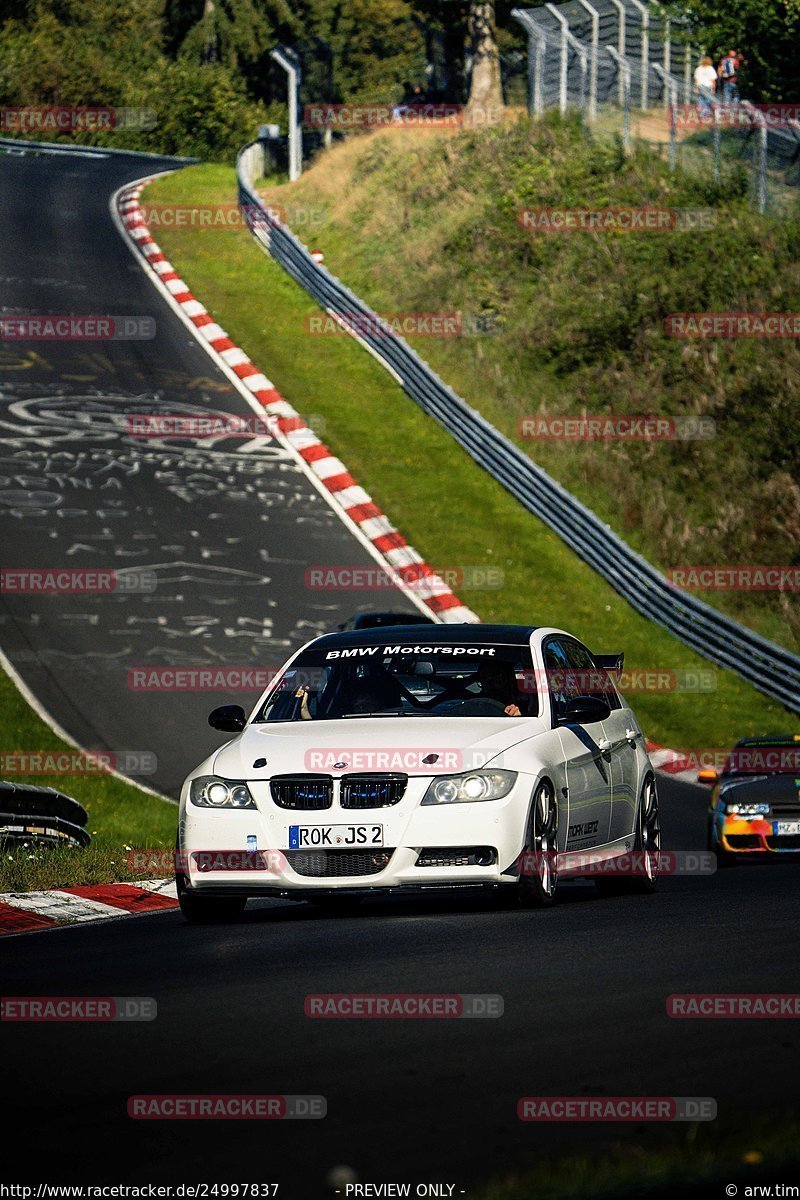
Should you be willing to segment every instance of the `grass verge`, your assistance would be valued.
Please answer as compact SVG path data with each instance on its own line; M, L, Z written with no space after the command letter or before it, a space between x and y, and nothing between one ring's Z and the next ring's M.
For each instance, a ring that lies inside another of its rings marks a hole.
M257 245L244 229L181 228L156 231L157 240L197 297L302 414L314 413L325 423L324 439L425 558L437 568L475 566L500 568L505 578L502 589L462 592L462 598L486 621L559 625L572 630L597 651L624 649L628 667L666 672L711 670L712 692L673 691L669 674L666 690L638 690L629 694L649 737L677 748L726 748L739 736L792 725L783 709L729 672L715 670L676 639L640 616L554 535L473 462L434 421L426 417L369 355L348 337L311 338L307 332L307 318L320 312L315 304ZM149 184L144 202L200 207L231 202L236 196L232 169L203 164Z
M135 878L127 864L129 848L174 847L178 807L108 774L86 775L15 776L9 781L53 787L77 800L88 812L88 829L93 835L93 842L84 849L56 848L40 849L33 845L12 845L4 847L0 853L0 892L22 891L90 883L103 883ZM22 751L58 751L70 749L30 707L7 674L0 670L0 716L6 745Z

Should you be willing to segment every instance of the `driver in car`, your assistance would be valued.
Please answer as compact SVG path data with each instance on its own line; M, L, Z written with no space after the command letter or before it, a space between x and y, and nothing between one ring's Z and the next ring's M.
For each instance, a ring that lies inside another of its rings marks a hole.
M480 664L474 683L479 687L479 695L502 705L507 716L522 716L521 710L518 705L513 702L517 692L516 681L511 665L497 661L485 661Z

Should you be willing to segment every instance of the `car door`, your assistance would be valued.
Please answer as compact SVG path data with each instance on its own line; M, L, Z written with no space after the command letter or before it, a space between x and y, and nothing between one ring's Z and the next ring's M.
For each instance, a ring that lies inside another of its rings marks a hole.
M638 797L640 768L637 747L643 744L643 737L631 710L616 694L615 690L611 689L608 696L612 709L610 715L603 723L610 746L612 773L612 804L610 833L609 840L613 841L632 834Z
M612 792L611 760L606 747L607 737L601 720L583 725L557 723L566 772L568 795L567 851L587 850L604 844L608 839L611 818ZM554 724L559 721L568 700L589 694L586 672L588 651L578 643L566 637L554 636L546 640L543 647L543 658L550 692Z

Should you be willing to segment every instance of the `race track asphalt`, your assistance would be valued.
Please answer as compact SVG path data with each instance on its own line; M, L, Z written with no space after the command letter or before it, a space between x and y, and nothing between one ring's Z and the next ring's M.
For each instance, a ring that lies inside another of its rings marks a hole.
M0 645L27 686L67 733L84 748L115 752L124 775L145 768L140 781L176 798L184 776L223 739L206 726L207 711L228 700L251 707L261 690L209 692L136 691L135 668L186 667L277 670L293 650L363 607L417 612L411 600L394 590L321 591L307 585L306 569L328 565L377 568L375 559L351 533L290 454L270 439L224 438L210 446L133 437L126 418L144 413L201 415L222 412L253 417L252 410L145 276L111 219L108 199L124 182L174 166L170 161L121 156L90 158L43 154L0 154L0 310L4 315L61 314L151 318L156 335L146 340L0 342L0 514L3 569L60 568L141 572L145 590L98 595L0 595Z

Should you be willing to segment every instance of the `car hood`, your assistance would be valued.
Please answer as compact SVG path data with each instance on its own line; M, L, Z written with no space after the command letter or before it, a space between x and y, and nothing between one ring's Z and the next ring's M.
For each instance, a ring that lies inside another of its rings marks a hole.
M723 776L720 782L720 797L736 803L761 803L792 802L800 806L800 781L793 772L782 774L753 776L731 775Z
M521 742L546 731L546 723L540 718L479 717L460 719L410 718L364 718L332 721L252 724L236 739L220 749L214 761L214 773L230 779L259 779L287 773L324 773L336 776L353 772L398 771L410 775L426 776L470 770L488 763ZM432 755L439 755L435 763L421 762ZM253 766L260 759L266 759L265 765Z

